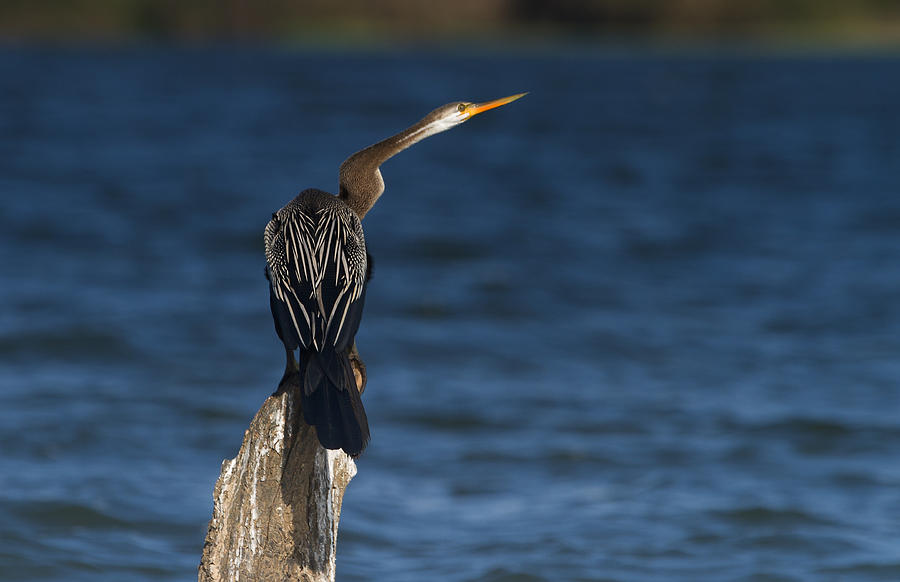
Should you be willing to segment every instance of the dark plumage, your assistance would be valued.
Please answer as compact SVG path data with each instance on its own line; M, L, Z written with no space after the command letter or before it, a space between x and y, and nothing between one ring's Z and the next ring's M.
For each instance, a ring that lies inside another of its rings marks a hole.
M359 455L369 440L368 424L349 357L361 319L367 281L368 261L362 227L355 213L338 198L323 191L310 189L303 192L275 214L265 229L265 241L270 287L270 303L277 333L285 346L288 358L287 379L294 371L293 351L299 349L301 399L305 422L316 427L321 445L331 449L343 448L350 455Z

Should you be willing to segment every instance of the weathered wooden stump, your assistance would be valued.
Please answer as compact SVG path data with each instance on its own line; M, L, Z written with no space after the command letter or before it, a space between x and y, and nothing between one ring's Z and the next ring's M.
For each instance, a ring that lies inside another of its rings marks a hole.
M199 568L199 582L278 581L333 582L335 575L335 553L339 521L344 491L357 470L354 461L342 451L326 450L320 446L314 429L303 422L296 385L289 384L265 401L246 430L240 451L234 459L224 461L214 492L214 507ZM355 369L358 388L362 391L365 385L365 367L354 350L350 357Z

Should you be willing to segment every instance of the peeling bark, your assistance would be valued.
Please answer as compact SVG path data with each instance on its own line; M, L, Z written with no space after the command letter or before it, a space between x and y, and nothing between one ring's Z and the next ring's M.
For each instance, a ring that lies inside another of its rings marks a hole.
M326 450L320 446L314 429L303 422L297 393L290 387L266 399L250 424L237 457L224 461L214 492L215 503L199 569L199 582L284 581L324 582L334 580L336 542L343 494L350 480L356 473L356 465L345 452ZM357 366L359 389L365 385L365 371Z

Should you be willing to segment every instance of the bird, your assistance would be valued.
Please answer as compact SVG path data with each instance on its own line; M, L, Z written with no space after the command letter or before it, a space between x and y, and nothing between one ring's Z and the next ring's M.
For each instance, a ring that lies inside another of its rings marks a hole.
M519 99L527 93L521 93L481 103L458 101L438 107L409 128L349 156L339 167L339 189L336 195L315 188L304 190L273 215L264 232L266 271L270 293L270 305L276 332L286 350L286 364L279 390L293 385L299 391L304 423L314 427L320 444L327 449L341 449L353 458L359 458L371 437L360 393L365 383L365 369L356 349L355 338L360 325L367 286L372 270L372 259L367 251L361 222L386 189L379 167L391 157L426 138L457 126L479 114Z

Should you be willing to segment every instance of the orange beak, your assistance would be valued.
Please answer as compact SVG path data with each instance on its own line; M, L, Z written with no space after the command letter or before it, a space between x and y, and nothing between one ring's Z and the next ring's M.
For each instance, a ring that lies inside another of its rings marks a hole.
M470 105L467 110L470 115L470 117L489 110L512 102L528 94L527 92L526 92L482 103Z

